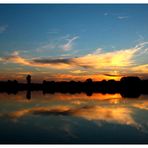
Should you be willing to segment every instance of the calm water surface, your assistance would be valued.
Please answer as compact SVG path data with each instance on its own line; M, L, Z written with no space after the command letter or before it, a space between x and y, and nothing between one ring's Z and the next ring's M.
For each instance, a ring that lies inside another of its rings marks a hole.
M43 95L42 92L33 92L30 100L26 99L26 92L20 92L15 95L9 95L5 93L1 93L0 96L0 143L67 143L148 143L148 96L142 95L138 98L123 98L118 94L93 94L92 96L88 96L85 94L73 94L75 95L67 94L49 94Z

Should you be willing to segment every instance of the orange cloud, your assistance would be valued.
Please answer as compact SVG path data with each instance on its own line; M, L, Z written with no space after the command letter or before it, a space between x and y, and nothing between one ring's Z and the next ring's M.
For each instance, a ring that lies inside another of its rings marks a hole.
M79 108L73 108L69 106L49 106L47 107L36 107L29 109L24 109L13 112L8 113L8 115L6 115L14 120L15 120L29 114L38 115L52 115L50 114L59 115L69 115L83 118L87 120L96 121L103 121L111 123L115 123L119 124L128 125L134 126L134 127L138 128L141 126L133 119L132 114L133 114L132 110L129 109L124 107L116 107L116 108L112 106L112 107L90 106L86 106Z
M135 58L145 54L146 52L147 54L147 49L145 49L145 47L148 43L148 42L144 42L135 46L134 48L125 49L113 51L105 52L104 53L102 49L97 49L96 52L75 58L66 58L68 59L60 58L38 58L28 59L20 56L18 52L14 51L10 56L6 57L2 57L1 56L0 61L6 63L14 63L38 68L39 67L43 68L63 70L67 69L70 71L66 74L57 74L54 76L50 76L52 77L56 77L60 80L68 80L72 79L79 80L83 80L89 77L93 78L95 80L110 79L114 79L118 80L124 75L133 74L137 74L137 72L144 73L148 73L148 64L137 64ZM114 77L114 75L118 75L120 77ZM92 74L95 73L99 73L100 75L96 74ZM83 74L83 79L81 75L78 74ZM107 75L102 75L105 73ZM90 71L92 71L91 73L90 75ZM137 65L139 66L134 66ZM70 73L72 74L67 74Z
M14 63L28 66L35 67L41 67L45 68L45 67L49 68L60 69L65 69L70 68L72 67L68 64L60 62L58 63L43 63L35 62L33 59L29 60L25 58L20 56L18 52L14 51L10 56L2 58L0 58L0 61L6 63Z
M68 101L73 100L86 101L90 101L88 100L92 101L93 100L98 101L96 100L100 101L109 100L118 99L122 99L121 95L119 94L107 94L95 93L94 92L92 96L88 96L84 93L78 94L71 95L73 94L66 94L56 93L58 94L54 95L54 98L60 100ZM50 96L48 96L48 94L44 97L50 98Z
M14 112L9 113L9 117L15 119L15 118L19 118L25 115L30 113L32 111L28 109L22 109L22 110Z
M136 53L137 49L136 49L132 48L134 49L129 49L116 51L106 52L108 53L93 54L89 54L85 56L81 57L75 59L75 61L78 65L84 67L82 66L88 65L86 66L91 67L97 69L112 69L114 67L118 67L129 66L133 64L132 58L135 53Z
M139 65L132 68L133 73L134 72L143 73L148 73L148 64L141 64L143 65Z
M82 117L88 120L100 120L108 122L122 124L129 125L138 126L137 124L132 117L132 110L129 109L124 107L108 107L94 106L92 107L88 107L79 109L73 112L72 114L76 116Z
M148 110L148 101L146 102L136 103L132 104L132 106L140 109L147 110Z
M49 106L51 107L36 107L29 109L23 109L16 111L8 113L8 116L13 119L17 119L29 114L33 113L34 112L62 112L70 110L69 109L69 107L65 106L53 106L55 107Z
M85 74L81 75L73 74L56 74L51 77L53 78L51 79L60 81L64 80L68 81L73 80L77 81L81 80L79 81L84 81L89 78L93 79L95 81L100 81L104 79L109 80L109 79L120 80L121 77L119 76L120 77L109 76L102 74ZM47 77L47 79L50 79L50 77Z
M19 53L15 54L13 53L12 55L7 57L1 58L1 61L8 62L16 63L30 66L43 67L47 67L56 69L65 69L69 68L69 69L81 67L99 69L106 69L110 70L117 67L124 67L131 66L136 62L132 59L136 56L142 53L141 52L141 51L147 43L146 41L145 43L137 45L133 48L126 49L113 51L107 52L94 52L93 54L89 54L76 58L62 59L64 58L54 59L46 59L48 58L42 59L33 59L29 60L22 57L17 54Z
M74 70L69 72L72 72L70 73L77 74L82 74L87 72L83 70Z

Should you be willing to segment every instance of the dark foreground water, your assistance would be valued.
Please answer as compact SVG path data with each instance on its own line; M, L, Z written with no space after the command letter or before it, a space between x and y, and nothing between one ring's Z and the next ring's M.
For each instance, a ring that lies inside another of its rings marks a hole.
M65 143L105 143L148 143L148 96L141 95L139 98L123 98L118 94L104 94L94 94L90 97L85 94L49 94L43 95L42 92L33 92L31 100L26 100L26 92L20 92L16 95L9 95L5 93L0 93L0 143L54 143L58 144Z

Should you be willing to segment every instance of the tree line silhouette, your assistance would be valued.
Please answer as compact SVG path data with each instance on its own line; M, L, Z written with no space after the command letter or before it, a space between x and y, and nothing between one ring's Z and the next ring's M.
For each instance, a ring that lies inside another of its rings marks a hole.
M31 91L38 91L42 90L43 92L43 94L49 93L53 94L57 92L62 93L68 93L72 94L79 93L85 93L89 96L90 96L94 93L100 93L104 94L108 93L111 94L120 93L122 97L132 98L136 98L140 96L142 94L148 94L148 80L142 80L138 77L131 76L129 77L123 77L119 80L121 81L110 80L94 81L91 79L90 78L83 82L79 81L68 81L70 82L64 81L57 82L53 81L45 81L45 80L41 83L31 83L31 75L28 75L26 78L27 83L20 83L16 80L0 81L0 92L6 92L9 94L16 94L19 92L17 91L22 91L26 90L27 92L26 96L29 100L31 97Z

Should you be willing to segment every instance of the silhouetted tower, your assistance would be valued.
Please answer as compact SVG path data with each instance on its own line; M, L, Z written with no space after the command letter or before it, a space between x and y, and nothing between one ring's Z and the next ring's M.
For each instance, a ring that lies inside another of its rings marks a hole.
M30 85L31 83L31 75L27 75L26 80L27 80L27 84Z

